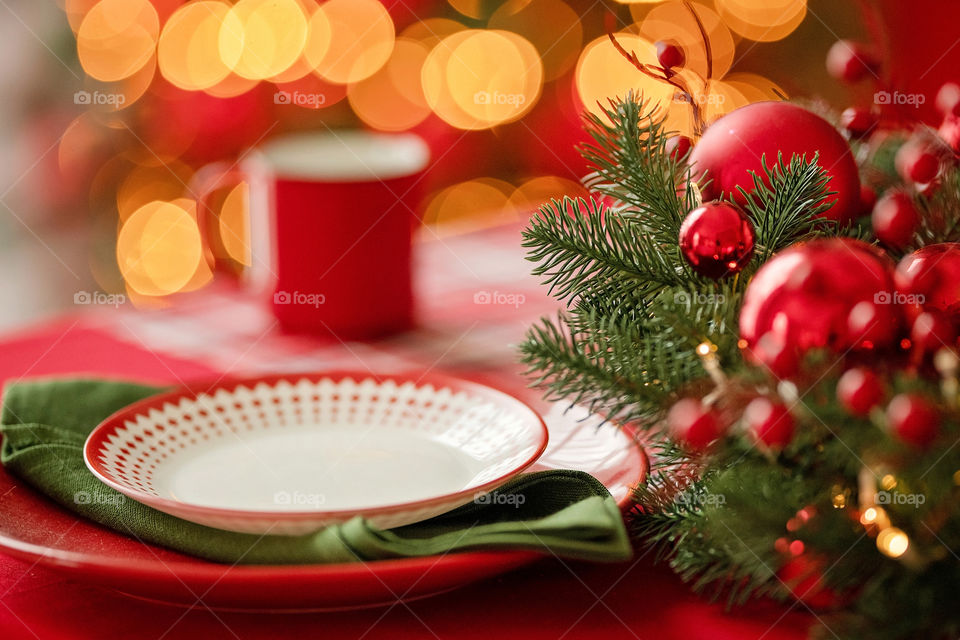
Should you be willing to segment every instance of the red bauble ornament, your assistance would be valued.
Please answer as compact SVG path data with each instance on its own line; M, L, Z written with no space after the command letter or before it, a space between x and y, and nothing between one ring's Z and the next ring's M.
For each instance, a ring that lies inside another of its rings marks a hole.
M842 406L851 414L862 417L867 416L872 408L879 405L883 400L885 395L883 385L878 376L871 370L861 367L848 369L840 378L837 385L837 397Z
M743 418L749 432L755 439L770 447L784 447L793 439L795 424L793 417L785 406L781 403L773 401L765 397L758 397L751 401L746 407Z
M839 40L831 46L827 56L826 65L828 73L833 77L847 83L854 83L870 75L875 75L879 65L875 56L862 44L846 40Z
M656 44L657 57L658 61L662 68L669 69L680 67L685 63L685 56L683 50L673 42L659 41Z
M960 318L960 243L941 243L926 246L903 258L897 267L895 275L897 290L907 303L919 304L926 310L932 309L945 313L955 324Z
M882 197L875 205L871 217L871 222L874 232L878 239L886 245L893 248L901 248L910 244L920 223L920 216L910 197L902 192L893 192Z
M840 354L854 347L886 347L894 342L900 322L899 308L894 303L892 265L883 253L860 241L842 238L816 240L786 249L767 262L757 273L746 290L739 320L740 336L747 342L748 356L769 366L765 356L755 346L769 335L802 353L814 348L829 348Z
M960 153L960 116L954 115L947 115L938 130L938 134L943 141L956 153Z
M889 429L894 436L900 440L918 447L926 447L935 439L939 432L941 419L937 408L922 396L910 393L896 395L890 402L886 411Z
M877 116L870 111L862 108L851 107L846 109L842 112L840 120L841 124L852 138L860 139L868 136L872 131L878 122Z
M745 202L737 187L753 192L754 184L750 171L765 175L761 160L763 155L769 168L778 162L778 153L782 153L785 163L795 155L805 156L809 160L819 153L819 163L830 177L828 188L836 193L826 199L834 205L821 215L825 218L845 223L856 217L859 209L859 173L848 143L831 124L819 116L799 106L786 102L758 102L737 109L712 123L695 146L690 156L690 162L701 181L705 172L710 184L704 187L705 197L712 200L726 193L741 205Z
M714 441L721 437L725 431L721 419L717 413L702 404L699 400L691 398L685 398L676 402L668 412L666 420L669 434L673 439L686 448L696 451L703 451Z
M895 165L898 172L903 179L911 182L925 184L930 182L939 174L940 160L936 153L925 145L917 142L907 142L900 147L895 157Z
M665 150L672 159L679 162L686 158L693 145L692 141L689 137L681 135L677 135L668 139L665 144Z
M940 113L945 116L951 115L956 116L960 116L960 85L953 82L946 82L940 89L937 94L935 102L937 108Z
M877 194L873 189L865 185L861 185L860 198L861 207L860 211L861 215L870 215L877 201Z
M841 603L841 598L837 593L825 585L823 574L826 563L822 559L810 557L808 553L793 558L785 563L777 573L778 578L782 581L791 594L799 601L814 609L828 609L838 607Z
M956 331L953 324L945 314L935 310L921 312L913 321L911 329L910 338L915 348L924 353L933 353L942 348L951 348L956 338Z
M680 229L679 236L679 244L683 255L695 272L706 277L717 279L731 273L739 272L750 260L753 254L755 233L752 224L746 215L737 207L729 203L721 202L711 202L696 208L687 215Z

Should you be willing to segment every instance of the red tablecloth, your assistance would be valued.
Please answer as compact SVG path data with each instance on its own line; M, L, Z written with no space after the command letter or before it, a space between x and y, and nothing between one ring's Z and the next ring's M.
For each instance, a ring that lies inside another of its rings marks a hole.
M647 556L622 565L602 566L545 559L533 566L443 595L381 609L315 614L250 614L188 610L140 601L61 577L57 572L0 555L0 638L264 638L287 637L374 638L638 638L803 639L813 618L801 610L763 601L731 613L692 594L665 566L655 566ZM174 309L149 312L111 309L63 318L0 342L0 378L4 381L43 375L88 373L160 382L174 382L222 374L344 366L381 369L438 368L523 389L509 343L518 339L533 318L555 308L533 281L521 275L527 271L516 243L516 230L501 231L427 243L420 247L418 274L424 328L409 337L373 344L341 344L279 334L261 305L234 290L212 290L185 301ZM483 291L513 294L510 304L487 303L497 296L473 298Z

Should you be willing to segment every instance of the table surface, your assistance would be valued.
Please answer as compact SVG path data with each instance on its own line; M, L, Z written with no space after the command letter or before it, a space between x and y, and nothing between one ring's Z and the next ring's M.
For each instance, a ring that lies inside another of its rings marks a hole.
M222 376L332 368L392 371L432 369L485 381L531 399L535 396L524 384L513 346L537 317L555 312L558 306L530 276L519 245L519 228L506 227L460 236L430 238L417 243L416 277L421 325L408 335L371 343L347 343L286 334L279 331L262 300L229 283L186 296L167 309L103 308L55 319L0 341L0 379L6 383L29 377L82 373L167 383ZM140 601L65 578L55 571L0 555L0 638L268 638L319 633L331 638L486 638L492 635L531 638L640 638L795 639L805 637L813 618L803 606L758 602L730 612L693 594L668 568L639 553L630 563L594 565L547 558L531 566L442 595L385 608L316 614L254 614L215 612L200 606L191 610Z

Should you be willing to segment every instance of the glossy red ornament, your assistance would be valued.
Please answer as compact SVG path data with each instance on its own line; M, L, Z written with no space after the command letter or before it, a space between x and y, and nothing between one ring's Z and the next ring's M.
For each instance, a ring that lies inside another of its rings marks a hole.
M658 41L656 44L657 57L658 61L662 68L669 69L680 67L685 63L685 55L682 49L674 43L665 41Z
M867 109L851 107L844 110L841 114L840 123L852 138L860 139L868 136L878 123L878 119L876 115Z
M935 152L921 143L912 141L903 144L897 152L895 158L895 167L902 178L907 181L924 184L932 181L939 174L940 163L939 158Z
M689 137L682 135L675 135L667 140L665 144L665 151L671 158L678 162L684 160L690 151L693 145L692 141Z
M868 415L873 407L878 406L883 401L885 394L883 385L878 376L872 371L863 367L855 367L846 371L839 379L837 385L837 397L841 405L852 415L864 417Z
M770 447L784 447L792 440L795 427L795 421L788 409L782 403L773 401L766 397L759 397L752 400L746 407L743 417L748 432L757 440Z
M686 448L695 451L703 451L714 441L721 437L725 431L721 418L716 412L702 404L699 400L692 398L685 398L676 402L668 412L666 420L669 435L677 442Z
M950 114L946 116L938 130L938 134L943 141L956 153L960 152L960 116Z
M917 394L909 393L904 393L896 396L890 401L886 411L888 426L892 434L901 441L919 447L926 447L935 439L939 432L941 419L938 410L925 398Z
M734 205L722 202L711 202L703 205L690 212L682 223L679 234L679 243L682 254L694 271L703 276L716 279L728 274L739 272L750 260L753 254L755 234L752 224L744 212Z
M875 56L862 44L846 40L838 40L829 49L826 61L827 72L833 77L847 83L853 83L863 79L870 75L875 76L879 65Z
M885 347L893 344L898 336L900 311L894 300L893 265L882 252L860 241L844 238L827 238L796 245L781 252L761 267L746 290L739 320L740 336L747 344L747 357L770 366L766 355L756 348L761 339L774 339L797 350L801 354L815 348L827 348L841 354L854 347Z
M895 276L897 291L904 302L921 305L925 309L933 309L944 313L956 324L960 318L960 243L940 243L926 246L904 257L896 268Z
M704 188L705 199L715 199L726 193L743 206L744 200L737 187L750 192L755 189L751 171L764 175L761 157L765 157L767 168L776 165L780 152L786 164L796 154L811 160L819 153L818 161L830 177L828 188L836 193L826 199L834 205L821 216L844 224L856 217L860 208L859 173L847 140L827 121L802 107L786 102L757 102L735 110L712 123L691 152L690 163Z
M956 333L954 325L946 315L935 310L921 312L913 321L911 329L910 338L915 348L924 353L933 353L942 348L951 348L954 344Z
M920 216L910 197L904 193L899 191L887 194L878 200L871 213L871 224L876 237L888 247L897 248L905 247L911 243L920 223Z
M877 194L872 188L866 185L861 185L860 198L861 207L860 211L861 215L870 215L877 201Z
M812 608L820 610L834 608L841 605L841 597L834 591L825 585L823 574L827 562L818 558L811 558L808 553L788 560L778 571L777 575L791 594L799 601Z

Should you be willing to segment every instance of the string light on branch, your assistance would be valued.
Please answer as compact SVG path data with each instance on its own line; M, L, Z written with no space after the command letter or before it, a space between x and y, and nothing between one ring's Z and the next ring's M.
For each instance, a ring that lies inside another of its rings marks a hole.
M910 542L907 534L897 527L888 527L879 533L876 540L877 548L885 555L894 559L899 558L905 554L909 548Z

